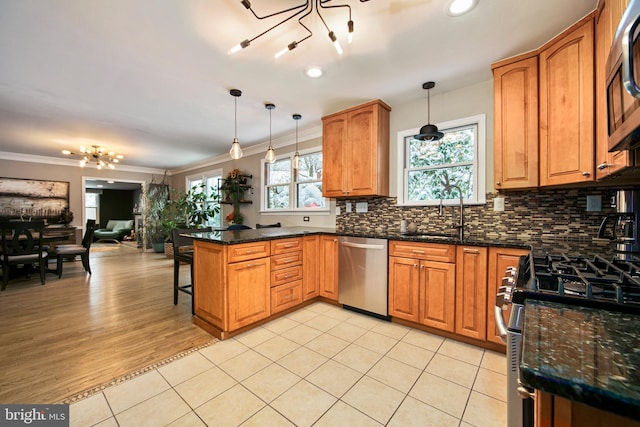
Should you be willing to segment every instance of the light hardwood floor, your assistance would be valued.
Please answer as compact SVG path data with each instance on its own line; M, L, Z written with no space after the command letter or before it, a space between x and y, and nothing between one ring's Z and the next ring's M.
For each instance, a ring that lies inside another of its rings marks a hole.
M48 273L45 286L41 286L37 275L26 280L18 278L10 282L5 291L0 293L0 403L53 403L168 358L178 353L210 342L214 338L192 323L190 296L180 292L179 305L173 306L173 261L160 254L140 251L126 246L114 247L96 244L96 250L91 252L91 267L94 275L85 274L80 261L65 262L62 279ZM183 281L188 281L188 265L181 268Z

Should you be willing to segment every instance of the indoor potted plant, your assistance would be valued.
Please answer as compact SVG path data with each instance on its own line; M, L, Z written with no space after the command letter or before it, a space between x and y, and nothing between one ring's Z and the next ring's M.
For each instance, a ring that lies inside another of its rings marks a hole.
M164 249L164 242L165 236L162 224L162 214L169 197L169 187L165 181L166 176L160 183L154 183L153 181L144 187L144 206L143 210L144 224L143 232L145 241L147 245L153 248L155 252L162 252Z

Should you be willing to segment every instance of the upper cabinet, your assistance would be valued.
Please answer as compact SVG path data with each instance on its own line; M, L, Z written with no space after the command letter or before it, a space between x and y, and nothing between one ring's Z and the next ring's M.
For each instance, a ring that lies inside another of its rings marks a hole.
M494 87L494 176L496 189L506 189L535 187L539 184L538 173L538 54L532 53L501 62L493 65Z
M389 115L391 108L379 99L365 104L323 117L323 188L323 197L389 196Z

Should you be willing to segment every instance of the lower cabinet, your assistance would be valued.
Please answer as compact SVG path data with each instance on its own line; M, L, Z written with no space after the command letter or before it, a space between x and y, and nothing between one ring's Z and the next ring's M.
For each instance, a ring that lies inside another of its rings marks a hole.
M270 316L271 303L270 280L270 257L251 260L228 264L227 270L228 288L228 308L229 312L228 329L234 330L266 318Z
M464 336L484 341L486 337L487 311L487 267L488 251L486 247L466 246L458 246L456 257L456 287L455 304L456 308L455 323L455 333Z
M291 238L289 239L275 240L271 242L271 264L272 268L271 275L271 315L302 303L303 299L302 295L303 271L303 238Z
M273 314L300 304L303 300L302 295L302 280L297 280L289 283L277 286L271 288L271 313Z
M420 315L419 322L425 325L450 332L454 332L455 286L455 279L456 267L454 263L449 263L429 261L420 261Z
M319 274L320 296L337 301L338 297L338 240L336 236L328 235L322 235L320 238Z
M320 280L319 275L320 241L320 237L316 235L312 236L307 236L303 237L303 268L302 291L302 297L304 301L317 297L319 294L319 284Z

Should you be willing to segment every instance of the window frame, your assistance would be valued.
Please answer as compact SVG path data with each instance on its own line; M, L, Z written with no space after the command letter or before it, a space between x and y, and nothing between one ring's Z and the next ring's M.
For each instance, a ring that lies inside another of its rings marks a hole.
M196 181L201 181L206 185L208 179L212 178L216 178L223 179L223 169L214 169L201 172L202 173L193 174L185 176L185 191L189 191L193 187L192 183ZM220 208L219 217L219 224L208 224L213 228L222 228L224 219L222 212L222 206L219 202L218 204ZM219 192L217 186L218 185L217 181L214 187L217 194Z
M474 198L463 198L464 205L481 205L486 203L486 113L453 120L436 124L438 129L442 132L452 131L461 128L472 126L477 126L474 161L472 162L473 174L473 178ZM407 175L408 171L406 167L407 158L406 145L406 138L415 135L419 133L419 128L397 131L397 145L396 149L397 157L397 205L402 206L436 206L440 204L440 200L430 200L408 201ZM457 205L460 201L457 199L444 199L442 205Z
M281 209L267 208L267 163L265 159L261 159L261 172L262 182L260 186L260 214L267 214L298 215L303 213L306 215L328 215L330 212L330 198L323 197L325 204L325 208L301 208L297 207L298 197L298 184L303 183L322 182L322 179L315 181L305 181L301 182L297 181L297 177L293 177L293 162L294 152L287 152L289 153L278 154L277 161L287 158L290 160L292 180L289 183L289 208L285 209ZM301 157L306 155L318 153L322 156L322 147L315 147L297 151ZM323 160L323 168L324 166L324 158Z

